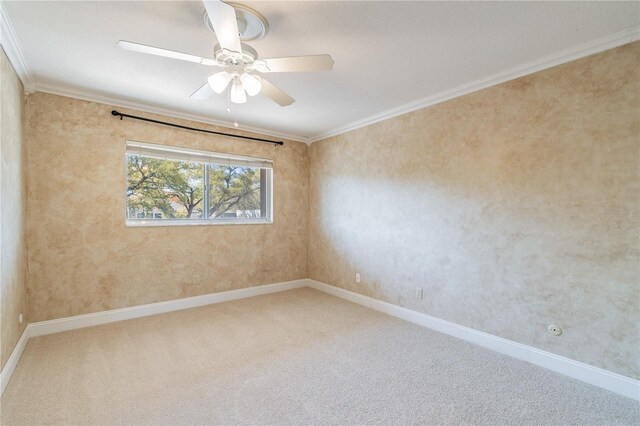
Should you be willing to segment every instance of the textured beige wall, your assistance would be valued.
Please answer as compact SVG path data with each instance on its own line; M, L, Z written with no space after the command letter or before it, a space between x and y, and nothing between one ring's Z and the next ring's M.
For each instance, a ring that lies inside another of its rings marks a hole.
M4 366L27 323L19 324L19 313L26 315L27 289L26 281L27 263L26 240L26 178L25 174L26 150L23 135L24 91L22 85L3 50L1 54L0 87L0 229L0 337L0 365Z
M639 238L640 178L640 43L634 43L344 134L310 145L310 227L309 272L311 278L636 378L640 378L640 245ZM545 330L552 322L565 329L562 337L554 337ZM424 287L424 300L415 299L415 287ZM362 273L362 284L354 283L354 272Z
M30 321L38 321L283 281L305 278L307 274L308 198L308 149L305 144L287 141L282 147L169 128L126 119L121 121L112 116L110 106L41 93L28 96L26 107L28 147L28 231L29 265L28 288ZM127 228L124 223L125 196L124 153L126 139L274 159L274 223L269 225L227 225ZM174 122L200 127L208 126L168 118ZM123 112L147 116L151 115L117 108Z

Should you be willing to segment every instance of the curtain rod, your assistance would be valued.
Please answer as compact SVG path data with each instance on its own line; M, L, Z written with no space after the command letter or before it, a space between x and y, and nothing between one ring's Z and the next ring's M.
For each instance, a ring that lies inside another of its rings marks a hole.
M138 116L131 115L112 110L111 113L114 116L119 116L121 121L124 117L128 118L154 123L174 127L189 130L213 134L237 138L255 141L260 142L271 143L275 145L284 145L283 141L276 141L265 139L252 137L233 134L202 129L166 122L147 118Z

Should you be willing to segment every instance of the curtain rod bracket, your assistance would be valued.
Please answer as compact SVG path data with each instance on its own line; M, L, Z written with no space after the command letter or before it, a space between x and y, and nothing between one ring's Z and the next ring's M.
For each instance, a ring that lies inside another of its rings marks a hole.
M221 132L214 131L186 126L176 124L153 119L121 113L116 110L112 110L111 113L113 116L117 116L122 121L124 117L138 120L179 128L187 130L195 131L212 134L249 140L260 142L271 143L276 146L285 144L283 141L276 141L265 139Z

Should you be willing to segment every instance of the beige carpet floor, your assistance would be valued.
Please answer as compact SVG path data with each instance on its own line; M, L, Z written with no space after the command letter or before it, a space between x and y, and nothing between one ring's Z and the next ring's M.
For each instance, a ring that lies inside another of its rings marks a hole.
M29 343L0 403L1 425L26 424L501 424L640 424L640 408L637 402L543 369L333 297L307 288L34 338Z

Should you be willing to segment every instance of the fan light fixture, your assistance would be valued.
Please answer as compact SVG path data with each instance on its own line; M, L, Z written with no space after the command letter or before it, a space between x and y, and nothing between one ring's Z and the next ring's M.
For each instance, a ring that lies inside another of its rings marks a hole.
M249 96L254 96L261 92L262 86L260 80L256 77L247 73L243 73L240 77L240 80L245 90Z
M210 86L216 93L221 94L227 87L229 83L233 76L225 71L223 71L212 75L208 78L208 82Z
M230 92L230 100L235 103L245 103L247 94L250 96L254 96L260 93L262 88L262 82L256 77L247 73L243 73L240 77L236 74L231 74L225 71L224 71L211 75L208 79L210 87L218 94L222 93L228 86L231 81L232 81Z
M247 100L245 91L239 78L235 77L232 84L230 91L230 101L238 104L245 103Z

